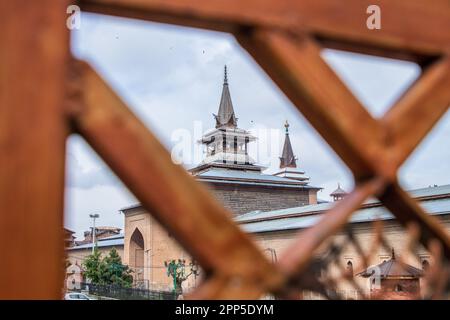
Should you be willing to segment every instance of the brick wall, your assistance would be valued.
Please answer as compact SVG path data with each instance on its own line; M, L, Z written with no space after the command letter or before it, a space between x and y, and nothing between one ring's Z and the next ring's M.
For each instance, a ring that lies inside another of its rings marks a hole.
M178 244L171 236L157 221L152 218L144 208L138 206L138 208L127 210L125 217L124 261L124 263L133 268L134 256L131 247L131 238L133 233L137 230L142 234L144 241L144 255L143 278L147 281L150 288L154 290L171 290L173 287L171 277L167 276L167 270L163 262L174 259L186 259L188 264L191 260L189 256ZM194 285L195 281L192 276L187 282L183 284L186 290Z
M218 184L214 185L209 184L209 188L215 196L224 206L232 211L237 215L246 213L257 210L266 211L289 208L310 204L310 199L314 199L314 197L310 197L309 189L304 189L282 188L254 186L236 185L222 185Z

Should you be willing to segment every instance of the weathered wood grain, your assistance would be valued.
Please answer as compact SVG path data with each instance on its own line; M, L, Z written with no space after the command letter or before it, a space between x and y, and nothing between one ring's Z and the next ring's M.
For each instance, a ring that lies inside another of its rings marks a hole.
M291 32L304 30L333 44L341 47L345 44L345 49L381 55L388 55L393 52L407 53L404 57L413 59L421 55L437 56L450 49L450 3L445 0L355 0L286 0L277 1L269 0L200 0L194 1L186 0L82 0L81 4L84 10L174 24L204 28L229 32L234 32L247 27L264 27ZM380 30L369 30L366 25L368 15L366 11L369 5L378 5L381 9L382 25Z
M65 140L68 133L63 105L65 96L66 67L69 55L69 31L66 27L66 1L41 0L43 1L0 1L0 30L2 37L0 48L0 258L0 299L57 299L62 296L64 263L63 242L63 204L64 184Z

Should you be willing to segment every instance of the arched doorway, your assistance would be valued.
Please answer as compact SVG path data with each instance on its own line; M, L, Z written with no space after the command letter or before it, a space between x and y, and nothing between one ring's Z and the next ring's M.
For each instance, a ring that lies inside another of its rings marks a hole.
M347 264L346 269L348 276L353 278L354 274L353 265L352 261L348 261Z
M144 239L142 233L136 228L133 233L130 240L129 259L130 266L134 271L134 277L135 281L144 280Z

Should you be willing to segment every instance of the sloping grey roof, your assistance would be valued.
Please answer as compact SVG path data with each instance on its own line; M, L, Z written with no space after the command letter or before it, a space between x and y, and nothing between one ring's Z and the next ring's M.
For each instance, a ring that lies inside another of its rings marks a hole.
M125 235L121 234L120 235L116 235L109 237L98 239L97 243L97 247L104 247L123 246L124 244L124 236ZM66 249L70 251L75 250L88 249L92 249L92 243L89 243L85 244L68 248Z
M237 222L242 222L239 226L247 232L252 233L266 232L288 230L307 228L312 226L318 222L323 217L324 213L323 213L309 215L283 218L272 220L265 220L257 222L245 222L236 218ZM385 207L378 206L378 207L363 208L355 212L351 218L350 223L370 222L376 220L390 220L395 218ZM432 215L439 215L450 214L450 198L444 198L431 201L424 201L421 204L428 213ZM257 211L253 216L258 216Z
M439 195L450 194L450 184L446 185L436 186L432 187L432 186L424 188L416 189L408 191L409 194L414 197L423 197Z
M269 218L273 218L279 216L291 215L296 214L312 214L310 213L325 211L332 207L336 203L329 202L324 203L314 204L284 209L270 211L260 212L250 212L239 216L234 219L238 222L244 222L248 220L260 219Z
M330 209L335 203L324 203L318 204L286 209L264 212L252 212L239 216L234 219L246 231L252 233L275 231L306 228L312 226L318 222L324 214L326 210ZM449 195L449 196L435 199L425 200L420 203L421 205L429 214L436 215L450 214L450 185L419 189L408 192L415 198L419 198ZM380 201L372 199L364 203L375 205L357 210L350 219L350 223L369 222L377 219L382 220L387 220L394 219L394 216L385 208L380 205L376 205Z
M395 258L395 255L393 254L392 258L379 264L375 266L371 266L358 274L364 277L369 277L373 275L375 270L372 268L378 268L379 272L379 276L384 279L404 277L413 278L418 278L423 276L423 270L414 267L408 264L403 263Z
M119 211L122 212L128 210L137 208L141 206L141 203L134 203L136 204L131 204L127 206L120 209Z
M305 185L304 182L299 181L282 177L265 174L255 171L247 171L216 168L212 168L196 175L196 178L201 181L208 182L214 182L240 184L262 185L273 186L278 186L300 188L316 188L316 187Z
M112 240L115 239L122 239L124 238L124 234L120 233L122 234L119 234L111 236L98 239L98 241Z
M339 183L337 189L333 191L330 195L331 196L337 195L335 196L342 195L346 195L347 193L347 192L343 190L340 186L340 185Z

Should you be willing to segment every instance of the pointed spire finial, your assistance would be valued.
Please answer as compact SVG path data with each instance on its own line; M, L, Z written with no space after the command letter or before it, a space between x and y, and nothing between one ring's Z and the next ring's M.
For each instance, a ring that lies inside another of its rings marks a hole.
M286 129L286 134L290 133L289 132L289 128L288 130L289 127L289 124L287 120L286 119L285 125L284 125Z
M296 159L291 145L288 128L289 128L289 124L287 120L286 121L284 125L286 129L286 135L281 157L280 158L280 167L281 169L286 168L295 168L297 167L296 163Z
M224 69L224 84L228 84L227 71L227 67L225 64Z
M216 120L216 128L226 127L229 128L237 128L237 119L235 116L230 94L228 84L227 70L227 66L225 64L224 69L224 80L218 114L214 116Z

